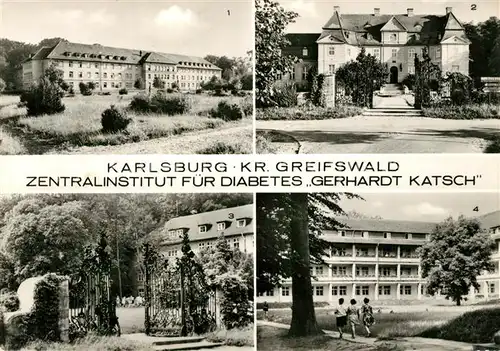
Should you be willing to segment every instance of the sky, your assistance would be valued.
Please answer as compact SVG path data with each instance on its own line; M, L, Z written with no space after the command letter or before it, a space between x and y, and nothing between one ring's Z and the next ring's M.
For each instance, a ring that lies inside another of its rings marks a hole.
M416 15L421 14L446 14L446 7L452 7L452 11L459 20L463 22L478 22L483 21L492 16L500 17L500 1L496 0L465 0L457 1L435 0L409 1L400 2L385 0L370 0L360 1L338 0L334 1L316 0L290 0L286 1L282 0L280 4L287 9L292 10L299 13L300 17L296 19L296 23L292 24L288 27L287 31L301 33L320 33L322 27L329 19L333 13L333 6L340 6L340 14L345 13L355 13L372 14L374 8L380 8L380 14L406 14L408 8L413 8ZM475 10L471 10L472 3L476 5Z
M357 193L365 200L350 200L344 199L338 203L345 212L355 210L355 211L369 216L380 216L385 219L408 220L438 222L443 220L450 216L455 218L462 214L468 217L473 217L500 210L500 193L385 193ZM473 211L475 207L479 208L477 212Z
M112 1L94 0L65 1L59 0L0 0L0 37L34 44L45 38L62 37L70 41L89 44L98 43L108 46L201 56L212 54L220 56L239 57L246 56L246 52L253 49L253 0L209 1L174 1L116 0Z

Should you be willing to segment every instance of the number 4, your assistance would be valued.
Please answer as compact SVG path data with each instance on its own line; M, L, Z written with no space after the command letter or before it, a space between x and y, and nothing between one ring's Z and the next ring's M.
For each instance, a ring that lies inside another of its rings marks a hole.
M474 11L477 9L477 5L475 4L471 4L471 10Z
M475 207L474 207L473 211L476 212L480 211L479 210L478 206L477 206Z

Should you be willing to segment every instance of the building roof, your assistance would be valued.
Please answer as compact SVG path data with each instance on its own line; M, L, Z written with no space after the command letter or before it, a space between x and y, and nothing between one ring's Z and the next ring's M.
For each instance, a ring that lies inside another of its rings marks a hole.
M218 238L222 233L226 236L230 236L253 233L253 204L252 204L212 211L174 218L165 223L163 227L159 229L158 235L164 239L163 244L170 244L181 241L178 236L172 237L169 231L179 229L187 230L189 235L190 241L197 241ZM217 231L217 223L226 221L226 228L221 231ZM237 227L236 223L238 219L247 219L244 227ZM205 232L200 233L198 227L206 224L207 227Z
M425 234L429 233L433 230L437 223L431 222L412 221L400 220L369 219L337 218L337 220L341 223L345 224L347 230L380 232L399 233L404 233ZM342 230L343 228L338 228Z
M478 217L478 219L482 225L484 227L489 229L493 228L500 227L500 210L495 211Z
M200 57L175 54L161 53L144 50L119 48L104 46L100 44L90 44L74 43L62 40L53 47L45 47L41 49L33 56L27 60L42 59L49 59L72 60L76 61L80 60L101 62L135 64L139 64L144 62L159 63L168 63L195 67L199 64L207 65L206 68L221 69L208 61Z
M288 40L298 48L289 47L284 51L298 54L302 47L311 47L315 43L328 37L332 43L343 43L360 46L381 45L382 41L382 32L386 31L405 32L409 33L407 45L436 45L453 36L457 37L466 43L470 43L466 36L462 25L451 11L442 15L414 14L410 15L406 14L343 14L336 10L322 28L322 34L291 33L287 35ZM294 55L300 58L300 55Z
M303 60L312 60L316 61L318 57L318 46L316 43L316 41L320 35L319 33L292 33L285 36L291 44L283 49L284 53L288 54ZM304 47L308 49L307 56L303 56L303 49Z

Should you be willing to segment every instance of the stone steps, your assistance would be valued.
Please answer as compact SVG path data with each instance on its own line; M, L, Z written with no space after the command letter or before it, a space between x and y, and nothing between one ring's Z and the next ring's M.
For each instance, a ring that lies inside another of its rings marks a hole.
M405 108L379 108L364 110L363 116L372 117L422 117L423 115L421 110Z
M159 345L154 345L152 349L159 351L171 351L192 350L211 349L223 346L223 343L215 343L204 341L199 342L183 343L179 344Z
M191 350L211 349L223 346L223 343L214 343L206 341L204 337L200 336L186 337L160 337L148 336L142 333L138 333L134 334L125 334L121 337L131 340L148 344L150 344L154 350L162 351Z

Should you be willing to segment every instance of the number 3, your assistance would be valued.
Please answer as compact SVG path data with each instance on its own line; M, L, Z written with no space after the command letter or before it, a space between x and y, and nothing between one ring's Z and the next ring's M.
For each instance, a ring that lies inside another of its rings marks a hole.
M477 9L477 5L475 4L471 4L471 10L474 11Z

